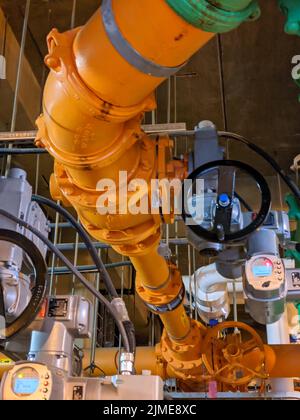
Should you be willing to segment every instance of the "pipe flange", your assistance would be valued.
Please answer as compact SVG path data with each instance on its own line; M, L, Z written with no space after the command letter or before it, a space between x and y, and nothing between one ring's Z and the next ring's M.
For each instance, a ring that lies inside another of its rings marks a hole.
M164 284L162 288L155 289L151 289L144 285L142 283L138 275L136 281L136 286L137 292L140 297L149 310L154 313L161 314L173 311L183 302L185 295L185 290L182 282L181 277L179 272L175 266L170 266L170 272L169 281Z
M60 188L65 192L66 196L71 195L75 203L76 197L80 204L85 203L87 210L93 207L97 210L97 203L100 193L96 188L96 184L94 189L79 185L72 179L68 176L68 168L70 168L87 171L91 171L97 169L100 171L116 161L123 156L130 147L136 145L138 149L136 163L127 174L127 178L128 183L134 179L138 179L151 180L156 163L155 147L152 141L143 133L139 134L135 131L131 129L125 131L121 137L111 146L113 153L108 156L103 156L103 150L96 154L82 156L72 155L54 148L48 135L44 131L43 138L43 142L49 152L55 159L55 175ZM39 119L38 123L41 130L45 127L43 119ZM118 177L115 181L119 185L120 175L118 172ZM99 173L99 180L102 179L101 173Z
M175 377L187 381L201 381L205 379L203 375L206 373L201 356L201 346L206 329L202 324L192 319L191 324L191 328L187 336L183 339L180 340L170 337L165 330L162 336L160 347L162 359L167 363L169 369Z
M222 1L202 0L197 1L189 0L165 0L173 10L186 21L197 28L207 32L218 33L223 33L228 32L236 28L245 21L257 19L260 15L260 9L257 1L252 1L247 7L240 10L227 10L222 8Z
M129 257L139 256L147 254L149 248L153 247L150 243L147 249L147 238L158 237L160 236L159 226L158 226L152 221L142 224L138 224L134 227L122 230L110 230L101 228L86 220L83 215L80 215L82 224L91 236L100 241L111 245L115 251L122 255Z
M131 244L127 240L126 244L114 244L113 247L115 251L122 255L132 258L143 256L147 255L150 250L157 249L160 242L161 236L160 226L158 224L154 224L147 228L146 229L146 225L141 225L136 228L130 230L130 237L134 238L135 243Z
M90 194L85 191L78 188L70 181L64 168L60 163L55 162L54 173L51 178L51 193L56 199L64 202L66 206L72 205L76 208L84 209L84 212L80 212L81 223L91 236L100 241L112 245L115 250L120 254L129 257L133 257L147 254L150 249L157 247L160 241L160 223L152 216L146 223L144 218L140 219L136 218L136 224L128 228L123 228L124 215L103 215L97 214L97 200L99 193ZM97 225L91 222L96 213L97 217ZM87 215L92 216L90 221ZM119 223L119 229L115 226Z
M145 306L149 309L149 311L158 315L167 314L165 313L171 312L177 309L182 303L184 299L185 295L185 290L184 285L174 300L166 304L160 304L155 305L144 302Z
M102 148L93 153L87 154L80 154L71 153L65 150L60 149L54 144L49 135L45 123L44 116L40 116L37 120L38 131L35 143L37 147L46 148L52 157L66 167L76 169L87 171L91 171L95 169L101 169L109 166L118 160L132 147L139 142L144 141L145 133L140 130L138 126L140 119L136 118L125 123L124 128L120 136L115 139L113 143L108 143ZM142 158L140 153L137 159L137 166L132 168L131 173L127 174L129 178L137 171L139 162ZM94 191L84 187L86 191L92 192Z

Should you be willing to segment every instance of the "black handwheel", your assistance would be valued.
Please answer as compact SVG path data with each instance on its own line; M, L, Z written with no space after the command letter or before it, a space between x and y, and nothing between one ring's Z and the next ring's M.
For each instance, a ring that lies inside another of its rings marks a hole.
M182 195L183 199L183 219L190 229L198 236L210 242L227 243L242 240L255 231L264 223L271 209L271 193L268 185L264 177L257 171L250 166L240 161L228 160L212 161L196 169L188 178L194 183L199 179L214 171L218 173L217 201L213 218L213 225L211 230L206 229L196 223L189 223L192 217L187 210L189 207L187 200L189 200L185 190ZM248 226L235 232L231 232L231 225L234 197L237 195L235 190L236 184L236 173L238 169L249 175L256 183L261 195L261 203L260 210L254 215L253 220Z
M11 323L4 326L0 324L0 344L4 343L20 332L22 330L30 325L37 315L43 302L45 296L47 285L47 267L44 258L34 243L21 234L13 231L0 229L0 241L5 241L13 244L21 248L27 255L30 259L35 271L35 285L32 291L32 296L30 301L26 308L20 316ZM2 287L0 287L0 317L5 320L5 316L3 294Z

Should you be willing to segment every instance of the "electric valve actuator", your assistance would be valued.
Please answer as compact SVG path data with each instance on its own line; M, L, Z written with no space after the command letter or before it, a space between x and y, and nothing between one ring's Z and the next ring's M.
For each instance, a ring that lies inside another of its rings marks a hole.
M249 258L246 263L244 277L244 290L246 297L246 308L254 320L261 324L271 324L277 322L281 317L285 310L285 306L287 293L287 287L285 269L283 262L279 255L277 237L275 231L265 230L260 230L253 235L249 240Z

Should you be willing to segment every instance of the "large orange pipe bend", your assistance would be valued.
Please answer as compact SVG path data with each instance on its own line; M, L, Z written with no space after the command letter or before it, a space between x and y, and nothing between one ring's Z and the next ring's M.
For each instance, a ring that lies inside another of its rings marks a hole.
M156 105L153 93L156 87L164 81L164 77L152 76L137 69L118 53L108 36L104 25L100 8L85 26L62 34L54 29L48 36L49 54L44 61L51 70L45 87L43 103L43 115L38 120L37 144L46 148L55 159L55 170L51 182L52 196L72 205L76 210L82 223L91 235L99 240L110 244L120 253L130 257L137 271L138 293L147 304L154 306L167 305L182 293L182 281L176 267L170 267L158 253L157 249L161 236L160 230L161 220L160 215L134 215L128 214L100 215L96 208L100 192L96 190L98 181L105 178L118 181L120 171L128 171L128 181L135 178L148 181L157 177L159 167L157 151L161 149L157 143L145 135L140 125L144 112L154 109ZM205 32L188 23L163 0L112 0L112 7L118 28L126 40L139 54L157 65L168 67L180 66L213 37L213 33ZM185 362L199 359L202 327L188 318L182 303L175 310L162 313L161 318L166 329L163 339L166 356L172 365L175 356L174 369L185 369ZM198 363L194 363L192 369L199 369Z
M266 362L266 371L270 379L271 378L300 378L300 364L295 362L295 360L299 360L300 354L300 345L289 345L265 346ZM137 347L135 367L137 374L142 374L143 371L147 370L151 371L153 375L158 375L165 379L173 377L173 371L169 372L167 367L162 362L159 348L151 347ZM95 361L96 365L101 367L104 371L106 375L111 376L117 373L116 365L114 361L118 352L117 348L101 348L96 350ZM90 365L90 354L86 351L83 363L84 370ZM95 377L100 373L95 371ZM202 372L205 371L204 367Z
M279 345L277 346L265 346L266 358L266 370L270 378L300 378L300 364L294 361L299 360L300 354L300 345ZM165 379L174 377L172 370L170 373L161 359L159 348L151 347L137 347L135 365L136 373L141 374L147 370L151 371L153 375L158 375ZM100 348L96 350L95 363L97 366L101 367L107 376L111 376L117 374L116 362L119 348ZM6 356L0 353L0 380L3 374L14 366L14 362L9 360ZM83 362L83 369L87 369L90 365L90 353L86 350ZM99 371L95 370L94 376L98 375Z

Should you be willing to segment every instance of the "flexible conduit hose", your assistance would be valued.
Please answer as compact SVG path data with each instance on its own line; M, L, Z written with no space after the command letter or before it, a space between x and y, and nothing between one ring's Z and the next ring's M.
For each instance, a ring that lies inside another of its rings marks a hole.
M124 347L127 352L132 352L132 346L130 345L130 341L127 335L126 329L123 323L119 318L119 316L110 302L97 290L88 282L85 278L56 247L53 243L36 229L26 222L1 209L0 210L0 215L18 224L31 232L41 240L70 270L76 277L101 303L105 305L107 309L114 319L121 335Z
M218 133L220 137L222 137L238 141L244 144L249 148L258 154L271 165L273 169L277 172L298 200L300 201L300 191L298 186L294 182L279 165L272 157L271 155L255 144L248 140L248 139L241 135L229 132L224 132L222 131Z
M85 244L99 272L101 279L104 283L106 287L108 292L113 298L117 298L118 296L117 292L111 279L94 245L89 236L85 230L69 212L51 200L47 198L37 195L33 195L31 199L41 205L45 205L51 208L63 216L67 220L70 222L73 227L74 227Z
M45 197L37 195L33 195L31 199L41 205L45 205L51 208L61 214L64 218L70 222L73 227L74 227L85 244L95 264L100 276L103 281L108 292L112 298L118 298L118 294L113 283L109 274L92 241L86 231L68 211L51 200ZM135 329L133 323L129 320L125 321L122 321L127 334L130 346L130 352L135 353L136 346L135 333Z

